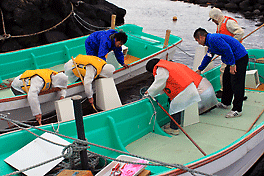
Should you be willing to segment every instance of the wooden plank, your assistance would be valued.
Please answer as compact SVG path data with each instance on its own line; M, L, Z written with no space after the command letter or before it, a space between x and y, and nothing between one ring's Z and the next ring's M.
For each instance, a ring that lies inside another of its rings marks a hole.
M72 175L77 176L93 176L92 172L88 170L68 170L66 169L64 170L57 175L58 176L74 176Z
M151 173L151 171L144 169L146 170L144 170L138 175L141 176L149 176Z
M135 57L131 55L126 55L126 57L124 59L125 64L129 64L134 62L140 59L140 58Z

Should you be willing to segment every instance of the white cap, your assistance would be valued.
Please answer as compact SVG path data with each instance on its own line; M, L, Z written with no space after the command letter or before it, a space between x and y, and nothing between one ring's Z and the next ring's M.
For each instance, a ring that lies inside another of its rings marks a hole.
M67 89L68 77L69 76L67 76L62 72L61 72L53 76L52 77L52 83L53 87L57 87L63 89Z
M222 12L219 8L215 8L215 6L211 11L210 9L209 15L210 19L208 20L212 19L216 20L219 24L222 20L224 16Z
M115 67L111 64L105 64L102 69L101 73L98 75L102 77L108 78L113 76L113 72L115 71Z

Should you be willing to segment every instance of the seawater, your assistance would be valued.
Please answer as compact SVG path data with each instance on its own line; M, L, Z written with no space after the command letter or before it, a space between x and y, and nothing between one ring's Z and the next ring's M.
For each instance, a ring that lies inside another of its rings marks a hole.
M143 31L160 37L165 37L166 31L167 29L171 30L171 34L176 35L184 39L180 45L178 50L173 59L174 61L182 63L192 68L193 64L193 58L195 54L195 51L199 44L194 40L193 35L194 31L198 28L201 27L207 30L208 32L213 33L216 31L216 25L212 21L208 21L209 17L210 6L204 7L198 5L187 3L181 1L159 0L108 0L119 7L126 9L125 22L127 24L134 24L143 27ZM258 27L254 26L259 22L253 20L245 19L241 14L237 13L233 13L223 10L224 15L226 15L235 18L240 26L244 29L246 35L250 33ZM264 27L252 34L243 41L243 45L247 48L264 48L264 41L263 39ZM174 16L178 17L176 23L172 20ZM216 59L216 64L220 64L220 58Z
M205 28L208 32L213 33L216 31L216 26L212 21L208 21L209 17L208 15L211 8L210 6L204 7L179 1L161 0L110 0L108 1L122 8L126 9L125 24L134 24L143 27L143 31L160 37L165 37L166 31L167 29L171 30L171 34L176 35L184 39L173 58L173 61L185 64L191 68L193 67L193 60L198 43L193 39L193 34L196 29L200 27ZM233 13L223 10L224 15L232 17L236 19L245 32L245 36L249 34L259 27L254 25L260 23L254 20L245 19L240 13ZM243 41L243 45L248 49L255 48L264 48L264 39L263 41L264 26L249 36ZM127 102L135 100L139 98L139 92L140 88L150 84L149 79L145 82L147 83L141 82L128 88L120 97ZM257 176L264 175L264 157L262 156L256 165L243 176ZM215 66L221 63L220 59L216 59ZM174 16L178 17L176 23L172 20Z

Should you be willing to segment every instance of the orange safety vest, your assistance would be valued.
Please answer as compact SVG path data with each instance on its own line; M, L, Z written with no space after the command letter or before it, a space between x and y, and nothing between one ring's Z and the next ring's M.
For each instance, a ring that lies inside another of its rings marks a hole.
M36 70L28 70L23 73L20 77L20 81L22 79L29 79L28 84L26 86L29 91L30 86L31 78L37 75L38 76L44 81L44 84L41 91L45 91L51 88L51 83L52 85L51 77L53 73L54 75L58 74L58 72L48 69L38 69ZM26 92L26 90L24 86L20 87Z
M225 18L222 23L219 30L218 31L218 27L216 33L224 34L234 37L234 34L228 31L226 25L226 24L229 19L234 20L237 24L237 21L231 17L225 16Z
M169 72L169 77L167 80L165 88L163 89L164 91L170 99L171 100L172 100L181 92L193 82L197 88L202 79L202 76L201 76L192 70L188 67L186 65L169 61L164 60L160 60L155 66L153 70L153 75L156 76L156 71L158 67L162 67L168 70Z
M82 76L84 77L86 73L86 66L88 65L92 65L96 70L96 74L94 78L96 78L101 72L103 67L106 63L107 62L98 57L89 55L84 55L80 54L73 60L75 61L79 71ZM80 77L78 72L74 64L72 67L72 70L75 75L75 76Z

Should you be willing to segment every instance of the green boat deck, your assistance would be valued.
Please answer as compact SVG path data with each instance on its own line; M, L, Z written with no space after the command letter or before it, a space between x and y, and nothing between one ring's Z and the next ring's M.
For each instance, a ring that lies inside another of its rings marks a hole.
M264 108L264 94L259 92L245 91L248 98L244 103L242 116L237 118L227 118L223 117L231 110L216 108L207 113L200 115L200 122L183 128L186 132L199 146L207 155L217 151L238 139L245 134L252 124L262 111ZM172 163L185 164L204 156L191 142L182 131L180 134L176 136L168 137L154 133L150 133L135 141L126 146L126 148L130 153L165 162ZM264 115L262 115L256 123L256 125L264 121Z

